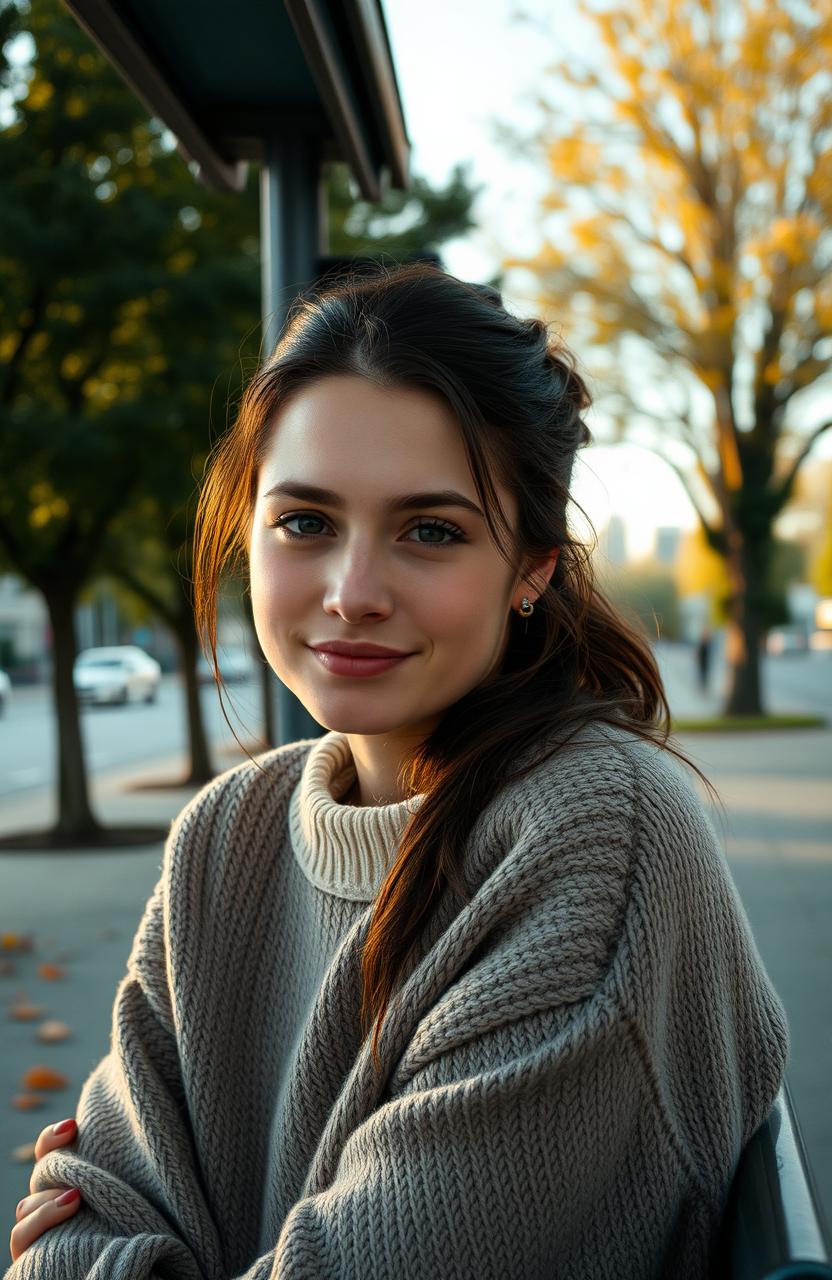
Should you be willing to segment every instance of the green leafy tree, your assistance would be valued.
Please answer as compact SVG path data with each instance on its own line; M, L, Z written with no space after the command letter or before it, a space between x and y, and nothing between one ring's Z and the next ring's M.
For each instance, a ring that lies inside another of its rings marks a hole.
M204 456L209 398L219 369L233 369L240 332L256 318L259 283L256 237L247 256L235 238L246 218L241 200L196 194L197 185L159 123L153 122L57 0L43 0L26 15L9 2L0 7L0 84L17 98L12 120L3 126L0 150L0 359L0 546L6 564L43 593L51 620L58 747L58 837L96 838L101 830L90 808L81 733L72 675L76 646L73 616L81 587L98 569L107 532L143 490L157 485L166 465L181 466L184 437L200 437ZM9 58L10 40L22 30L30 31L37 52L31 66L20 69ZM196 234L214 219L215 237Z
M2 388L0 392L0 464L8 480L0 491L0 557L44 594L52 621L59 771L58 833L87 839L99 830L90 809L72 670L75 654L73 612L84 584L99 572L115 577L155 610L177 636L185 679L191 756L188 781L200 782L213 773L196 688L188 513L210 444L208 425L212 403L232 402L260 356L257 173L240 195L218 195L196 183L158 122L146 120L141 106L57 0L45 0L29 13L0 0L0 82L18 101L0 147L0 234L10 250L0 258ZM332 164L328 173L331 251L399 260L468 230L473 195L458 172L438 191L417 179L410 193L389 192L377 207L353 199L347 166ZM13 37L25 29L34 39L32 67L15 67L7 56Z
M543 245L531 258L506 258L503 268L532 274L542 310L562 321L598 372L598 407L612 420L619 438L629 434L664 458L683 480L712 549L723 559L729 580L727 655L731 666L726 714L761 713L760 641L772 615L769 587L776 518L790 500L798 471L818 437L832 425L811 412L801 393L828 376L832 351L832 284L829 231L832 214L832 103L827 84L832 35L831 6L702 0L636 0L602 9L578 4L601 53L591 69L560 58L548 70L555 93L569 93L569 102L539 98L545 121L540 134L527 143L505 128L502 135L543 165L552 182L542 201Z
M388 189L377 205L356 197L356 185L346 164L334 164L329 167L327 186L327 202L329 213L329 249L332 254L380 256L391 262L403 262L413 255L425 250L440 251L443 244L464 235L476 226L471 205L481 189L471 187L466 166L456 165L445 187L432 187L423 176L414 175L408 191Z

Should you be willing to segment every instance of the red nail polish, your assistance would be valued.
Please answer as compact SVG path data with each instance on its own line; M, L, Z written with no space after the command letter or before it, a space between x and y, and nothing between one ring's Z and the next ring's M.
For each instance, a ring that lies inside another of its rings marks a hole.
M59 1205L63 1205L71 1203L80 1197L80 1191L76 1188L68 1190L56 1199L55 1203Z
M75 1127L75 1123L74 1119L67 1119L57 1124L53 1125L53 1133L58 1134L66 1132Z

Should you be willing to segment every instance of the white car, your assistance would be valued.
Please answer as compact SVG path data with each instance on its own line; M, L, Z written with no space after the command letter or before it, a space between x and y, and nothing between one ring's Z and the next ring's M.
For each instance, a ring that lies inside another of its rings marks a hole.
M11 693L11 681L8 675L4 670L0 669L0 714L2 714L8 703Z
M161 665L137 645L94 647L83 651L76 658L73 672L73 680L79 702L122 704L139 701L150 703L155 701L161 676Z

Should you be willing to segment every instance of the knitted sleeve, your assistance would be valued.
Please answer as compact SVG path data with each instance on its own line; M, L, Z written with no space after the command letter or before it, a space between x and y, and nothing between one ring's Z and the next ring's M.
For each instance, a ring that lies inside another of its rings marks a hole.
M527 1014L437 1056L418 1070L398 1096L385 1102L346 1139L330 1186L296 1203L283 1225L271 1269L256 1273L259 1280L357 1280L369 1276L405 1280L489 1280L615 1276L623 1279L653 1276L685 1214L697 1214L683 1155L664 1125L636 1038L616 1007L614 993L606 989L595 998L566 1011ZM673 1276L696 1275L680 1266Z
M662 1107L708 1196L721 1210L741 1151L769 1112L785 1074L791 1047L787 1013L769 976L717 834L704 807L680 769L673 767L636 772L637 857L630 903L619 961L628 974L634 1020Z
M79 1187L83 1202L73 1215L37 1238L5 1273L5 1280L142 1280L146 1277L204 1280L222 1275L220 1243L210 1210L204 1198L183 1087L166 962L165 909L170 862L179 841L186 840L199 811L192 801L173 824L165 846L163 872L146 904L114 1002L110 1049L83 1083L77 1110L78 1135L72 1147L53 1151L38 1162L35 1190L59 1186Z

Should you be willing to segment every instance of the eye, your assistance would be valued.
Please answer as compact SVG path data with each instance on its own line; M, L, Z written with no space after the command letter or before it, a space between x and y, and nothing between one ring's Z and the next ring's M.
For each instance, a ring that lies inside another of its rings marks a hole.
M411 527L410 533L415 529L427 529L447 534L450 540L442 542L438 541L417 541L418 546L443 548L458 542L468 541L463 531L450 522L436 518L429 520L421 520ZM270 527L283 529L284 538L297 541L308 540L320 536L317 531L307 532L298 532L288 527L290 521L298 521L326 523L323 518L313 513L295 513L285 515L270 523Z
M442 547L449 546L454 543L467 541L463 532L456 526L446 521L437 518L429 520L421 520L411 529L425 529L449 535L451 541L445 542L434 541L424 542L419 542L419 545Z
M310 514L299 513L301 514L287 515L280 517L275 521L270 523L270 527L284 529L285 537L290 540L301 540L308 537L313 537L317 535L313 534L299 533L287 527L289 521L299 520L323 522L321 517Z

